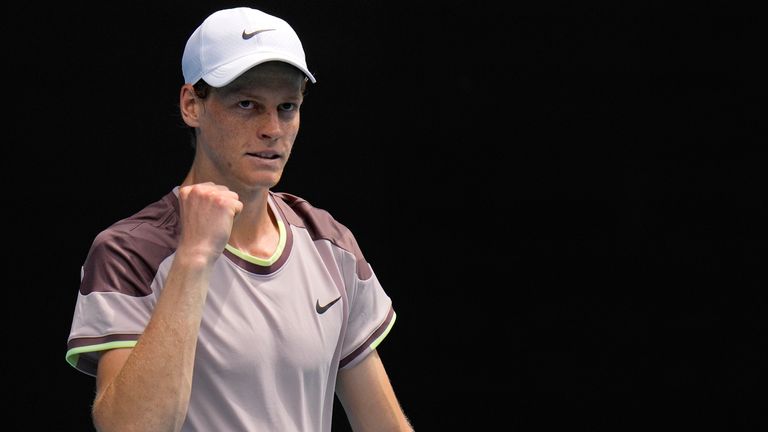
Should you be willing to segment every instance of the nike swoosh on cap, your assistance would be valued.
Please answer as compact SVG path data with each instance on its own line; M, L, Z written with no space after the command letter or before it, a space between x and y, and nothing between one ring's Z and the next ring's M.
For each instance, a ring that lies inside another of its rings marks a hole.
M258 34L267 31L272 31L276 29L265 29L257 30L250 32L246 32L245 28L242 34L242 38L245 40L249 39Z
M322 314L324 313L333 305L338 301L339 301L341 297L340 296L325 305L321 306L319 303L319 298L316 302L316 310L318 314Z

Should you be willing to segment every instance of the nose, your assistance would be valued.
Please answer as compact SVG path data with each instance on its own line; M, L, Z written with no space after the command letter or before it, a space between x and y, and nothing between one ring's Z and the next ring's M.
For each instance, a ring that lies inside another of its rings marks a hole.
M261 139L271 141L280 137L282 133L282 126L280 120L278 110L267 110L259 116L258 135Z

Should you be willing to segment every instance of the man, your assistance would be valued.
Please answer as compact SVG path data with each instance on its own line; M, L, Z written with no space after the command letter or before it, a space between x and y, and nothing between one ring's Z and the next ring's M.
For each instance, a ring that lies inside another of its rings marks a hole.
M97 377L97 391L93 406L93 421L98 430L143 431L330 431L334 394L338 395L354 430L411 430L375 348L396 320L391 300L383 290L351 232L328 213L293 195L271 191L280 179L299 130L301 104L308 81L316 82L307 66L302 45L293 28L283 20L251 8L231 8L212 13L190 36L181 61L185 82L180 91L180 110L183 121L193 129L195 157L185 180L158 201L101 232L94 241L85 262L68 345L67 361L80 371Z

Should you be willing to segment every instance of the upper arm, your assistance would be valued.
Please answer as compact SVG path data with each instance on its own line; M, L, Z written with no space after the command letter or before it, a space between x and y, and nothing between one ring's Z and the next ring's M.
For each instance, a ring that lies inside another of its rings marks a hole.
M97 398L98 398L119 373L126 361L132 350L129 348L121 348L119 349L112 349L104 352L99 359L97 373Z
M349 420L350 424L355 431L371 431L384 430L411 431L412 429L397 400L393 388L377 351L374 350L357 364L349 368L339 370L336 392Z

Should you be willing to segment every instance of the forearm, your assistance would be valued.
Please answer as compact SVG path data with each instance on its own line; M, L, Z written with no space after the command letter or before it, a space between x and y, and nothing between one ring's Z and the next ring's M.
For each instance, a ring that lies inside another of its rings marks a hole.
M198 334L208 285L209 264L177 256L163 290L158 300L151 319L134 348L112 380L99 385L99 392L94 402L93 413L94 423L99 431L179 431L185 419L191 390L194 361Z

